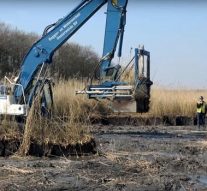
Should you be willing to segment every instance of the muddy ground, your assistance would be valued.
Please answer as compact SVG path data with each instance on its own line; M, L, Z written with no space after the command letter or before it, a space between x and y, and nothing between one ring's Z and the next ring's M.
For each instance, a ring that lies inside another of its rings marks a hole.
M74 157L53 157L47 158L29 157L21 158L17 156L11 156L7 158L0 157L0 190L39 190L80 190L87 191L124 190L128 191L133 190L148 191L153 190L174 190L178 191L193 190L207 190L207 131L204 129L199 130L194 126L187 126L183 127L179 126L149 126L131 126L93 125L92 130L98 146L98 153L92 156Z

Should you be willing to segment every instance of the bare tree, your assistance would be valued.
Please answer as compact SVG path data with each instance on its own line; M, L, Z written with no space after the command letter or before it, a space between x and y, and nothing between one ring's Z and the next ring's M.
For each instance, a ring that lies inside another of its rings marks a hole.
M17 73L19 70L23 59L26 54L32 46L33 43L39 38L38 35L31 33L26 33L17 29L15 29L4 23L0 23L0 78L9 73ZM56 77L61 77L67 79L73 77L86 77L92 72L94 67L99 59L97 54L89 47L83 47L77 44L73 43L67 43L61 47L56 53L53 59L53 63L51 66L51 71L56 74Z

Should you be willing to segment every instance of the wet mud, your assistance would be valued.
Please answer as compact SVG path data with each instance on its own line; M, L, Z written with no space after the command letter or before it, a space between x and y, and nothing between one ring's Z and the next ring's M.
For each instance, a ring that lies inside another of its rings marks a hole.
M72 145L64 145L49 143L45 144L41 144L36 141L32 140L28 151L28 155L40 157L46 156L44 157L60 156L64 156L66 157L76 155L91 155L96 153L96 144L94 139L92 137L92 139L85 143L79 144L79 143ZM19 139L7 139L3 138L1 139L0 140L0 157L6 157L17 154L21 144L21 140Z
M97 147L97 153L89 156L81 156L77 155L69 157L20 157L16 156L4 157L0 157L0 190L64 190L103 191L107 190L136 191L173 190L178 191L195 190L202 191L207 190L207 133L206 129L198 129L194 126L147 126L125 125L96 125L91 126L91 131L94 135Z
M123 125L148 126L155 126L159 125L170 126L184 126L195 125L197 124L197 120L196 117L178 116L174 116L170 117L170 116L157 117L149 116L145 116L145 115L137 117L137 116L130 115L124 116L123 114L121 115L113 115L105 117L99 118L98 118L95 116L90 119L93 124L112 125Z

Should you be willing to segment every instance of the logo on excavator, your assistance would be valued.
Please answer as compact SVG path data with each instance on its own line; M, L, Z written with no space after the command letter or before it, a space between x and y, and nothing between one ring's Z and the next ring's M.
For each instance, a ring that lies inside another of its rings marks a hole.
M112 4L116 6L118 5L118 0L112 0Z

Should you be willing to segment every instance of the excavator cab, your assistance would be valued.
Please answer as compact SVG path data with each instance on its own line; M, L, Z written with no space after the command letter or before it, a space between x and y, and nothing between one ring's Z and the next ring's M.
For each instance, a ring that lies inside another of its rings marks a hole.
M4 115L5 113L9 115L20 116L26 116L27 114L27 108L26 104L19 104L15 103L15 99L12 93L13 87L16 85L10 81L7 77L5 77L5 81L3 85L0 85L0 115ZM17 85L19 85L18 83Z

